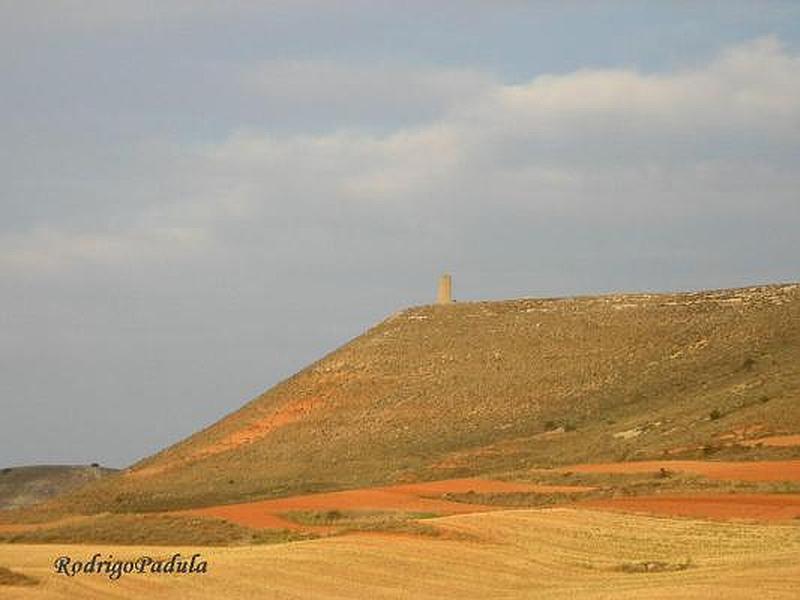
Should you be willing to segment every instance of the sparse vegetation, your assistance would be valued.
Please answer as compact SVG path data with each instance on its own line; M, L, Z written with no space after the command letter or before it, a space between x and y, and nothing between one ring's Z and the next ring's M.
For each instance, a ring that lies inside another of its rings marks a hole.
M311 532L298 531L282 529L281 530L271 529L261 529L253 532L249 543L254 545L277 544L315 539L319 536Z
M702 446L702 452L704 456L711 456L719 452L720 448L719 446L714 444L709 443Z
M578 499L619 495L627 496L648 495L659 493L708 493L727 494L732 492L777 494L781 493L800 494L800 482L767 482L716 480L693 474L677 472L666 469L666 475L660 470L645 474L629 473L572 473L556 471L546 472L538 470L533 473L522 471L506 474L506 477L517 480L524 480L546 485L596 486L596 491L578 494Z
M464 493L449 493L442 495L445 500L463 503L512 507L537 507L568 503L583 499L608 495L607 491L568 493L543 493L521 492L493 493L478 493L472 491Z
M400 532L433 536L440 535L438 529L418 521L433 518L439 515L432 513L363 510L351 511L327 510L325 511L293 511L282 515L290 520L303 525L332 527L334 533L344 533L362 531Z
M39 528L17 533L0 533L0 543L53 544L59 543L169 545L181 544L214 546L242 543L263 543L269 534L281 541L289 541L290 537L286 532L265 532L251 530L219 519L204 518L170 515L123 515L108 514L87 518L74 523Z
M752 357L747 357L743 362L741 368L745 370L751 370L755 367L756 363L756 360Z
M683 562L673 563L657 560L633 562L626 562L618 566L616 570L626 573L659 573L679 571L683 571L691 567L692 563L691 559L687 559Z

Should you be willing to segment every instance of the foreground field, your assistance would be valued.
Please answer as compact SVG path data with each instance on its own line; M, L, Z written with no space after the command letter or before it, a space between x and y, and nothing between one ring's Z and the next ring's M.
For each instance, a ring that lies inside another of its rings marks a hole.
M360 534L275 545L226 548L184 548L0 545L0 564L19 574L38 579L37 585L0 586L2 598L256 598L720 598L795 598L800 584L800 524L765 525L658 518L562 508L539 510L497 511L435 519L435 525L455 534L440 538L404 535ZM163 558L176 550L188 555L199 551L209 563L208 574L182 575L125 575L115 582L102 575L85 575L69 578L53 573L52 561L61 554L83 559L98 551L123 559L147 554Z
M647 496L625 497L591 500L580 503L584 506L625 512L713 519L722 520L743 520L763 522L772 521L776 522L800 519L800 494L686 494L682 495L672 494Z

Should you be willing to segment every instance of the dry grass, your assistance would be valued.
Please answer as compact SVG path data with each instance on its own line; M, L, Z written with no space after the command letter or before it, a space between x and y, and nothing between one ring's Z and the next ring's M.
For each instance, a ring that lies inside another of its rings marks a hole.
M631 563L622 563L617 570L627 573L659 573L677 571L682 571L692 567L692 560L688 559L682 562L672 563L661 561L643 561Z
M579 500L606 496L610 493L602 490L593 492L567 493L540 493L522 492L488 493L469 492L465 493L445 493L442 498L450 501L471 504L512 507L540 507L571 503Z
M308 534L275 530L255 531L220 519L188 517L171 515L104 514L61 525L46 526L19 532L0 533L0 543L25 544L89 544L166 545L171 546L178 545L215 546L258 543L277 543L308 538Z
M667 470L666 474L656 470L649 474L633 473L577 473L538 469L534 471L520 471L503 475L515 481L527 481L548 485L594 486L598 490L585 496L622 495L648 495L656 493L680 493L699 492L724 494L737 492L746 493L795 494L800 493L800 481L745 481L713 479L698 475Z
M435 518L437 514L429 513L394 511L362 510L353 511L328 510L324 511L292 511L281 515L298 524L309 526L324 526L330 528L331 535L339 535L349 533L370 531L374 532L405 533L421 535L438 536L440 531L428 524L419 521Z

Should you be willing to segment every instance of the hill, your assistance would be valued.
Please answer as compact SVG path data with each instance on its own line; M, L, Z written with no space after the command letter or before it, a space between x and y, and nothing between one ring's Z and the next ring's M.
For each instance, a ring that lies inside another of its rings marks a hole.
M536 466L554 466L585 462L679 458L767 459L800 457L797 444L771 444L769 440L800 433L800 284L676 294L626 294L591 297L475 302L415 307L397 313L212 426L114 476L95 483L67 496L61 506L86 512L164 510L407 481L494 474L508 478Z
M86 484L116 472L116 470L97 466L52 466L45 466L7 467L0 470L0 510L28 506L39 503L63 493L74 490Z

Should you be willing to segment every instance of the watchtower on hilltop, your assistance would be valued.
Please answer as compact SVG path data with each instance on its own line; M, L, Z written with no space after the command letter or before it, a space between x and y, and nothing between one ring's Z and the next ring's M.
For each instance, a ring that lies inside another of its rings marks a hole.
M439 279L437 293L437 304L447 304L452 303L452 279L450 274L443 274Z

